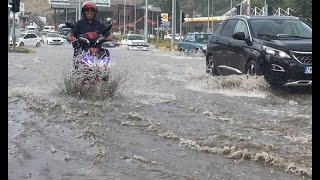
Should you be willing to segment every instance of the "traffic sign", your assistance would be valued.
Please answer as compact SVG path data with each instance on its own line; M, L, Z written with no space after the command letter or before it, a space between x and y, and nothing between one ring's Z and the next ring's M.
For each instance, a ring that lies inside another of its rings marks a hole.
M168 20L168 13L161 13L161 17L163 22L167 22Z

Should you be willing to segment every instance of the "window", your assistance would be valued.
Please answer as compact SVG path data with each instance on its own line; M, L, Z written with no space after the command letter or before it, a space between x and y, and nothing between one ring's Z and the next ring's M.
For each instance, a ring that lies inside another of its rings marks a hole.
M209 38L210 34L198 34L196 35L195 36L196 42L201 43L207 43Z
M144 40L143 36L137 35L130 35L129 37L128 35L128 40Z
M30 38L30 34L26 34L28 35L25 35L24 39L26 39Z
M38 37L34 34L29 34L29 38L36 38Z
M233 33L239 32L243 32L245 33L245 37L248 38L249 36L248 29L246 24L245 21L241 20L238 20L235 26Z
M232 20L228 20L225 24L222 30L222 36L228 37L232 37L232 35L236 21L238 20L234 19L230 19Z
M224 21L220 22L213 27L213 32L217 34L220 34L222 29L222 25L221 25L223 22Z
M184 39L184 41L188 42L189 40L190 42L191 36L192 35L186 35Z
M312 31L311 27L310 27L302 21L301 20L289 19L256 19L254 20L250 20L251 25L252 27L253 33L252 33L255 37L260 38L267 36L270 38L290 38L290 36L300 36L306 38L312 38Z
M190 42L195 42L195 35L193 34L191 35L190 36Z

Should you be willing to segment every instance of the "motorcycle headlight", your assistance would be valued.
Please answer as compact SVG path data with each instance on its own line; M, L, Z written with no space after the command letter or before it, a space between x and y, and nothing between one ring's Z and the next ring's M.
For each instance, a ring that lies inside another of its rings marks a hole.
M203 50L207 50L207 45L204 45L203 48Z
M263 46L263 50L268 54L273 56L277 58L290 58L290 57L286 52L276 49L266 46Z

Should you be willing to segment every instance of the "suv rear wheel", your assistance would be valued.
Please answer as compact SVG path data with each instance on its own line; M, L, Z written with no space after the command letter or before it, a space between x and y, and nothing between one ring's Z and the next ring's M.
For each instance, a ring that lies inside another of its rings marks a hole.
M256 75L261 75L262 73L261 68L258 63L255 62L257 61L251 60L247 65L247 67L246 74L253 75L251 76Z

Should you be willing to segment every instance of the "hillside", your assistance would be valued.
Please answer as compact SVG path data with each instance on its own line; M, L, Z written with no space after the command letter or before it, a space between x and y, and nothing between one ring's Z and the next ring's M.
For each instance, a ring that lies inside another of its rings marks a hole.
M49 0L21 0L21 3L24 3L25 7L25 12L32 12L32 13L44 16L53 13L53 12L52 8L51 10L48 1Z
M22 1L20 2L25 4L25 12L32 12L32 13L44 16L49 14L53 14L54 11L50 8L48 0L20 0ZM111 0L111 4L122 4L123 2L123 0ZM134 2L136 1L131 0L127 0L127 4L130 5L134 5ZM141 4L144 0L136 0L137 4L137 5ZM69 0L71 1L73 0ZM82 1L84 0L80 0Z

